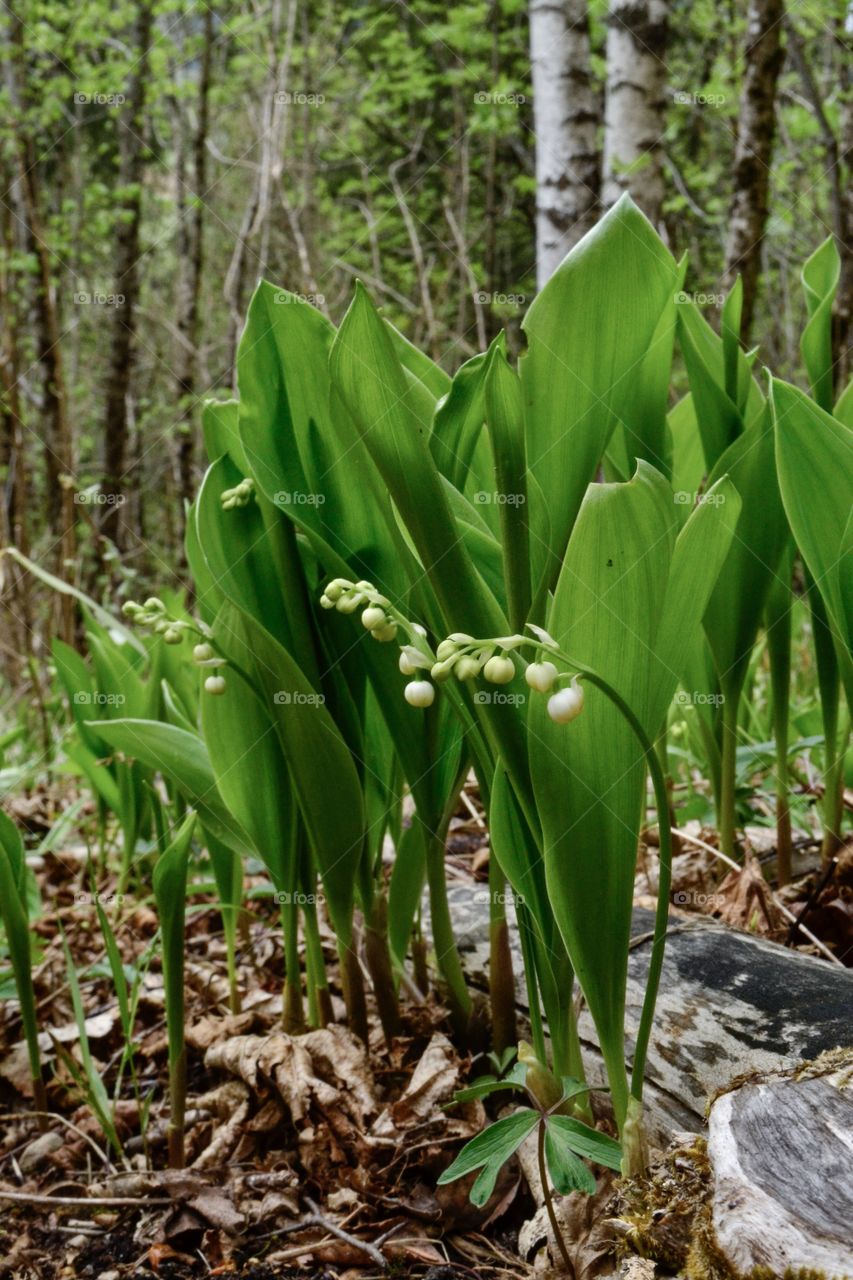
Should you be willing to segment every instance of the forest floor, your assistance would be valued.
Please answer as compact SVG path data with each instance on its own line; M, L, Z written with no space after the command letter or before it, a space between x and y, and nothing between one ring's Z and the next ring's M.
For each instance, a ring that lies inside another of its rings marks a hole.
M44 1053L50 1067L48 1128L42 1134L28 1104L27 1062L14 1002L4 1001L0 1031L0 1275L18 1280L191 1280L212 1275L243 1280L290 1277L418 1276L426 1280L503 1277L539 1273L529 1225L538 1207L520 1170L508 1167L484 1210L469 1204L467 1180L437 1188L438 1175L486 1119L481 1101L448 1108L457 1089L489 1067L475 1051L457 1052L444 1008L433 994L419 1002L404 996L404 1032L388 1047L374 1015L368 1049L339 1024L292 1038L281 1031L283 961L280 930L271 898L250 895L239 955L241 1013L229 1013L225 947L218 913L199 884L187 907L186 962L188 1072L187 1169L169 1172L166 1166L167 1049L160 960L142 963L158 925L150 900L127 898L109 908L123 964L132 972L142 965L133 1059L112 1109L123 1156L111 1148L87 1098L83 1051L61 939L64 930L79 978L92 1068L111 1090L125 1048L118 1003L87 886L86 848L69 846L41 857L36 871L44 910L34 920L37 992ZM760 875L761 848L741 872L730 872L713 856L713 833L704 832L676 858L673 900L693 903L730 923L815 953L815 943L793 933L785 908L832 950L853 965L853 849L845 849L829 877L821 873L815 849L800 850L810 867L779 896ZM610 1181L573 1213L577 1272L587 1280L614 1270L613 1189ZM487 879L488 841L475 798L469 795L452 826L447 859L450 880L473 883ZM19 803L15 816L37 842L56 814L57 795L44 790ZM655 888L652 832L638 869L638 899ZM336 1014L341 1012L332 933L324 935Z

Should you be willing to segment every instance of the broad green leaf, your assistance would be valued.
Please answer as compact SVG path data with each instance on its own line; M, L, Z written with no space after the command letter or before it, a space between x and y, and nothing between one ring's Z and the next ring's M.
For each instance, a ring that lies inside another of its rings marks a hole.
M853 460L853 430L821 409L799 389L772 378L771 395L776 441L776 456L782 500L795 539L816 586L824 601L835 635L848 699L853 701L853 676L850 655L853 644L853 582L850 516L850 477Z
M803 265L802 280L809 317L801 338L801 352L815 399L819 407L828 412L832 409L834 372L832 341L832 308L840 277L840 258L834 239L830 235Z
M361 784L352 756L321 698L285 649L254 619L231 605L225 605L216 622L216 632L223 649L250 678L276 733L322 881L330 914L340 936L346 938L350 929L355 878L365 852L366 825ZM239 715L239 696L233 699L234 715ZM251 790L251 764L247 764L249 784ZM319 760L325 765L321 772L316 766Z
M617 422L628 420L635 382L679 278L676 263L643 214L626 195L568 255L531 306L522 325L529 345L519 364L525 407L525 430L528 464L543 493L551 517L554 577L586 490ZM667 332L659 337L661 344L672 341Z
M200 736L166 723L127 719L91 722L91 726L116 750L140 760L152 769L161 772L190 802L204 825L229 847L239 853L252 844L225 804L219 792L207 749Z
M465 1146L453 1162L438 1178L438 1184L443 1185L460 1178L491 1161L497 1161L502 1164L509 1160L525 1139L535 1128L539 1118L538 1112L525 1108L491 1124Z
M209 463L213 463L224 455L228 455L242 477L249 474L249 466L239 435L239 402L235 399L227 400L207 400L203 406L201 418L204 441Z
M485 390L486 422L494 460L495 489L493 496L498 505L505 578L505 593L511 630L519 630L523 627L531 605L530 553L529 547L527 471L525 451L523 399L519 376L511 369L501 346L493 345L487 372Z
M531 698L528 724L531 776L543 830L545 865L550 902L600 1037L617 1109L624 1104L623 1018L635 863L646 767L639 743L617 709L597 688L586 688L584 713L569 725L557 726L548 718L544 698ZM677 531L677 515L671 492L664 478L643 462L629 485L591 485L572 535L546 627L565 651L596 669L641 717L651 704L659 677L653 659Z
M225 693L218 695L202 694L202 728L219 794L241 829L246 832L256 853L267 867L278 890L294 892L296 871L294 839L296 810L288 780L286 763L278 738L271 709L264 706L253 689L236 670L228 668ZM219 639L217 623L213 632Z
M455 374L449 390L439 403L434 416L430 438L430 449L438 469L461 493L464 489L473 454L483 426L485 417L484 387L488 355L482 352L465 362Z
M773 431L769 411L765 411L720 457L709 478L712 486L720 476L727 475L741 498L741 508L733 540L705 615L705 628L720 682L727 697L738 697L761 622L768 593L788 536L787 524L780 499L773 452Z

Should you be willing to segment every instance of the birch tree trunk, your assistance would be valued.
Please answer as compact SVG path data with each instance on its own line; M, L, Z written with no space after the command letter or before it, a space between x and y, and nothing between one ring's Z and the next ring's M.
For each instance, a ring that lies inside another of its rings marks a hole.
M531 0L529 17L536 144L536 226L537 284L540 289L575 243L591 228L598 216L600 184L600 163L596 136L600 114L591 72L588 10L586 0Z
M771 163L776 126L775 110L777 82L784 58L781 39L785 0L750 0L747 18L746 61L739 116L740 123L734 159L733 193L729 213L725 281L729 288L739 273L743 280L743 303L740 334L744 342L748 341L756 298L762 246L768 214Z
M608 13L603 195L606 207L613 204L627 191L655 225L659 227L664 191L662 164L666 108L667 70L664 60L667 48L669 7L667 0L611 0Z

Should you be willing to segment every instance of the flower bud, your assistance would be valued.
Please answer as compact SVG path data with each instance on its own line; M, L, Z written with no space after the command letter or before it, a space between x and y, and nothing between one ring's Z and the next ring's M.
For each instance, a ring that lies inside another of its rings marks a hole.
M439 683L449 678L454 665L450 660L444 660L446 661L434 663L430 671L432 679Z
M558 670L554 663L547 661L529 664L525 671L525 679L529 687L541 693L549 692L558 674Z
M169 626L163 633L163 639L166 644L172 645L179 644L182 639L181 631L177 628L173 626Z
M372 639L382 642L391 642L396 638L397 632L397 626L395 622L390 622L383 626L375 628L371 630Z
M479 674L480 664L476 659L469 655L464 655L455 662L453 669L456 676L461 682L475 678Z
M206 642L202 642L195 645L193 649L193 659L197 662L205 662L209 661L215 657L215 652L210 644Z
M416 674L418 668L409 656L405 650L401 650L398 663L399 669L401 673L408 676Z
M342 579L333 579L327 586L324 593L325 597L333 603L339 599L346 585Z
M339 612L346 614L353 614L359 606L359 599L355 596L341 596L334 605Z
M383 627L387 624L387 617L385 611L377 606L369 606L363 611L361 619L363 626L368 630L372 630Z
M335 607L335 602L324 593L321 596L319 602L321 607L325 609L331 609Z
M506 657L495 655L487 661L483 670L483 676L489 682L502 685L510 682L516 674L516 669L512 660Z
M542 1109L549 1110L559 1104L562 1094L561 1085L549 1068L538 1059L532 1046L522 1040L518 1047L518 1061L526 1067L525 1086Z
M159 598L151 597L145 601L144 606L145 610L152 610L158 612L165 612L165 605Z
M428 680L410 681L405 687L404 695L407 702L414 707L425 708L431 706L435 697L435 688Z
M547 709L551 719L558 723L568 723L578 716L583 709L584 701L583 691L576 678L572 679L571 687L560 690L549 698Z
M466 633L451 633L449 639L457 644L468 644L472 643L474 638Z
M436 656L439 661L444 661L456 653L458 646L452 639L445 639L440 642L436 650Z
M211 675L206 678L204 682L204 688L206 692L212 695L220 695L224 694L226 687L226 682L224 677L216 675Z

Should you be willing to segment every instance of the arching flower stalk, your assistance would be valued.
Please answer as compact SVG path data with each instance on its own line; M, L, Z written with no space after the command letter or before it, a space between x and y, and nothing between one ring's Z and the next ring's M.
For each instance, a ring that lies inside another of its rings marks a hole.
M212 670L203 683L204 692L216 696L222 695L227 688L226 680L219 670L227 665L227 659L214 649L209 633L199 623L183 618L175 618L170 615L164 602L156 597L150 597L142 605L128 600L122 607L123 614L136 624L150 628L154 633L162 636L164 643L172 645L180 644L186 635L198 638L192 650L192 661L198 667Z

